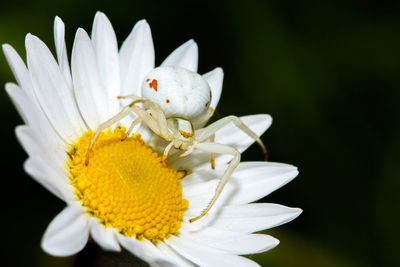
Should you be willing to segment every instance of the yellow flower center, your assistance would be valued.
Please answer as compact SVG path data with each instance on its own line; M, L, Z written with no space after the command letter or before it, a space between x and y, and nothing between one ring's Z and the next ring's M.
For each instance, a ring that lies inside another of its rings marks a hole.
M75 188L75 193L89 214L97 219L107 227L117 228L121 234L131 237L133 236L139 239L146 238L152 241L161 240L172 234L178 233L183 215L183 211L188 205L188 201L182 198L182 189L180 182L183 174L168 167L158 154L145 144L138 134L121 141L125 133L125 128L118 128L113 131L109 130L101 133L95 143L89 155L89 162L86 166L85 161L88 147L94 135L94 131L86 131L71 147L68 153L70 157L68 164L71 183Z

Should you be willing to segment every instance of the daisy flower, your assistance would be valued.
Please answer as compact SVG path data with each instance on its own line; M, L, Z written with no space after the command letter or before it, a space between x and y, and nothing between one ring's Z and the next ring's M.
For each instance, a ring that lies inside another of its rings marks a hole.
M95 17L91 37L82 29L77 30L73 46L70 69L64 37L64 25L60 18L55 17L54 28L56 60L45 44L32 34L26 35L27 66L10 45L4 43L3 50L18 83L6 83L6 90L22 117L25 124L16 128L16 135L29 156L24 165L26 172L56 196L65 202L66 206L48 226L41 243L43 249L51 255L66 256L74 254L83 249L90 237L105 250L120 251L122 247L152 265L194 266L257 266L256 262L238 255L245 255L264 252L276 246L280 241L268 235L253 233L289 222L301 214L301 209L266 203L250 203L262 198L292 180L298 173L296 167L286 164L267 162L243 162L239 164L218 200L208 214L196 222L188 223L189 219L199 215L211 199L218 182L232 157L225 155L216 156L214 170L209 163L210 155L196 151L182 160L173 154L167 162L160 160L157 135L141 124L134 129L134 133L123 142L121 140L134 115L121 120L118 125L101 133L91 152L89 165L84 164L88 146L98 125L118 113L126 103L116 97L121 95L140 94L140 89L144 76L154 68L154 50L150 29L145 19L138 22L119 50L112 25L103 13L98 12ZM173 51L160 66L176 66L197 72L198 48L194 40L190 40ZM253 143L252 139L232 125L228 125L216 132L215 141L232 146L242 152ZM223 75L221 67L202 75L211 88L213 97L210 105L215 109L221 94ZM259 136L270 126L272 119L267 115L241 116L242 121Z

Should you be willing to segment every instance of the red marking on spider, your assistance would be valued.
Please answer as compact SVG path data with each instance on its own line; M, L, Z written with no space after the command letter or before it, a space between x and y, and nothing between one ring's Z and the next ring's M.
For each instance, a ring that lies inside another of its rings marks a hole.
M146 79L146 82L149 82L150 80L151 79Z
M171 102L170 101L169 99L166 99L166 102L167 104Z
M212 99L212 91L210 89L210 99Z
M205 107L207 107L209 103L209 102L208 100L205 104Z
M152 88L157 92L159 90L157 88L158 84L156 79L154 79L149 83L149 87Z

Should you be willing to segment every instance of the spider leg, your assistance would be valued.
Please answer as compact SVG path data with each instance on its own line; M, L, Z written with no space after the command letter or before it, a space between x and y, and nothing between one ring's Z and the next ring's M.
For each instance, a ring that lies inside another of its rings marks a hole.
M191 146L190 148L183 153L179 155L178 154L178 158L182 158L187 156L191 154L194 150L196 148L195 146Z
M129 105L132 106L138 103L142 103L149 108L151 108L147 111L155 118L155 121L158 121L159 125L160 130L161 128L161 132L165 137L167 134L167 125L165 116L160 106L153 102L145 98L140 97L133 94L129 95L123 96L118 96L118 99L131 99L134 101Z
M221 119L215 122L204 128L200 129L196 131L196 139L199 143L200 142L205 140L215 133L215 132L232 122L237 127L257 142L263 151L265 156L265 160L267 160L267 151L264 144L260 138L246 125L240 120L240 118L231 115Z
M165 149L163 154L162 159L164 161L168 158L170 149L171 149L174 143L173 141L169 143Z
M134 95L130 95L128 96L122 96L118 98L131 98L135 99L129 106L133 112L140 116L150 129L158 135L167 140L169 140L168 124L164 113L160 106L150 100L144 98L140 98ZM144 110L134 104L142 103L150 109Z
M213 152L212 151L210 160L211 166L211 167L214 171L215 167L215 153ZM210 142L214 143L215 141L215 134L212 134L209 139L210 139Z
M160 131L160 135L165 138L169 135L168 132L167 120L165 115L161 107L157 104L150 100L146 99L137 100L142 103L149 108L148 112L149 111L152 117L154 117L155 121L159 123L158 124Z
M133 94L124 96L119 96L116 98L121 99L132 99L134 101L141 99L142 99L142 98Z
M119 121L128 115L131 110L131 108L130 106L126 106L117 114L108 120L101 124L99 126L97 129L95 134L88 148L86 156L85 164L88 165L89 161L89 154L98 136L101 132L109 127L115 123Z
M161 129L166 128L167 130L167 121L163 122L161 118L165 117L161 109L161 108L154 111L152 114L155 113L157 114L156 118L155 118L146 111L139 107L134 104L142 102L148 102L148 100L141 99L137 99L127 106L123 107L121 111L111 118L103 123L99 125L99 126L88 148L85 163L87 166L89 162L89 154L98 136L101 132L122 119L128 115L131 111L135 113L138 117L133 121L129 129L127 134L129 135L135 125L139 123L140 121L144 121L152 131L164 138L168 137L162 134ZM162 122L157 122L155 119L157 119L160 118ZM153 103L156 109L157 108L156 104ZM167 134L168 132L166 129L165 131ZM160 127L161 124L164 127Z
M127 96L119 96L120 99L129 98L134 99L134 101L129 105L133 110L136 114L136 111L138 107L135 107L135 104L139 103L143 103L145 106L149 108L146 112L149 113L145 116L147 119L147 121L151 120L158 124L158 130L157 134L164 138L166 138L169 134L168 135L168 130L167 121L164 113L161 107L157 104L150 100L144 98L138 97L135 95L129 95ZM141 114L145 114L144 113L140 111ZM142 120L146 121L145 119Z
M195 145L196 149L207 152L225 154L229 154L233 156L233 159L232 159L220 180L213 196L210 202L200 215L196 217L189 220L190 224L191 223L201 218L207 214L207 213L215 203L222 191L225 185L228 181L231 176L232 172L233 172L240 162L241 155L240 155L239 151L232 147L226 145L215 143L202 143Z
M155 133L166 140L169 141L173 140L173 136L172 136L168 129L168 124L165 115L160 106L153 102L149 100L145 99L141 99L133 102L138 103L139 102L150 108L148 110L144 110L132 104L132 111L136 113L137 115L141 117L142 121L146 123L149 128ZM167 160L170 151L175 142L171 141L164 150L164 152L162 156L162 160Z
M131 111L132 111L141 118L142 121L145 122L148 127L156 134L161 136L161 131L159 125L159 124L152 114L145 110L139 107L134 105L130 105L130 107Z
M141 120L140 117L136 117L138 118L135 118L135 120L133 120L129 128L122 139L120 140L123 141L131 134L131 133L135 125L136 126L139 122L140 124Z

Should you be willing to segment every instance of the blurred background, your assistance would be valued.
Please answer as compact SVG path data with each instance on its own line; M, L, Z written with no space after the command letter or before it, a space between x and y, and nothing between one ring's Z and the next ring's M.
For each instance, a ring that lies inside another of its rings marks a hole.
M268 148L271 161L290 163L299 167L300 175L289 184L265 198L264 201L302 208L304 213L293 222L266 232L280 239L281 244L267 253L249 256L264 266L400 266L398 241L400 237L399 216L400 192L399 162L400 142L400 2L355 0L295 1L286 0L274 1L155 1L99 1L1 0L0 5L0 43L9 43L25 58L24 42L25 34L30 32L40 37L53 49L53 21L56 14L66 23L66 40L70 53L76 28L81 27L90 32L96 10L104 11L112 23L120 44L126 38L136 21L145 17L151 26L158 65L173 49L193 37L200 47L199 72L205 73L217 66L224 68L225 76L223 93L215 118L232 114L239 115L270 113L274 119L273 125L262 137ZM50 221L64 207L63 203L25 174L22 165L27 156L16 139L13 129L22 122L5 91L0 90L2 178L1 193L1 259L5 266L73 266L75 258L55 258L44 253L40 247L41 237ZM0 56L0 84L15 80L3 56ZM243 160L262 160L258 146L253 146L243 156Z

